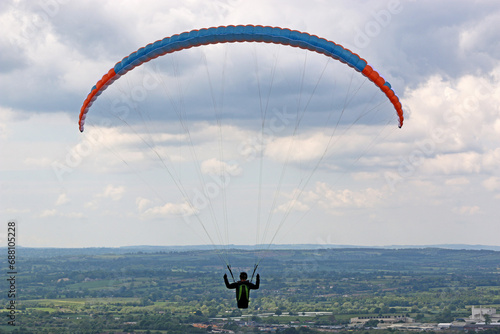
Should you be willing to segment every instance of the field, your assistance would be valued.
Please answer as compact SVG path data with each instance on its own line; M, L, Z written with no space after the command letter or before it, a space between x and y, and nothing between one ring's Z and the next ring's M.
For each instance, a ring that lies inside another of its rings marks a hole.
M225 289L222 279L224 268L215 251L172 251L154 248L128 250L118 249L21 249L17 285L16 326L9 326L6 320L0 328L0 333L73 333L134 332L166 333L207 332L207 328L194 328L193 324L230 328L236 326L230 318L242 318L260 324L292 324L314 326L344 326L352 317L399 314L409 316L422 322L446 322L470 316L472 306L490 306L500 309L500 252L483 250L415 249L330 249L308 250L303 249L275 250L265 253L258 269L262 278L260 290L252 291L250 308L242 311L236 308L233 291ZM232 262L251 272L257 254L249 250L231 250ZM5 306L9 301L4 293L2 301Z

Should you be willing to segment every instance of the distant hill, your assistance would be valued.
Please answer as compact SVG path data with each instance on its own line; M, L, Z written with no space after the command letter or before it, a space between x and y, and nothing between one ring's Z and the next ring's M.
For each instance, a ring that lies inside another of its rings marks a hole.
M306 250L329 249L421 249L432 248L458 250L481 250L500 251L500 246L453 244L419 245L399 245L377 246L338 245L329 244L275 244L271 245L226 245L222 246L204 245L170 246L151 246L147 245L116 247L100 247L78 248L40 248L22 247L18 246L18 252L23 253L32 253L34 250L40 256L53 256L64 249L64 254L102 254L111 253L116 254L139 253L176 252L195 251L212 250L217 249L222 250L232 249L249 250Z
M266 249L280 250L285 249L305 250L310 249L333 249L354 248L399 249L409 249L436 248L462 250L487 250L500 251L500 246L477 245L457 244L416 245L398 245L376 246L339 245L329 244L274 244L272 245L231 245L217 246L217 248L230 249L257 250ZM135 250L140 249L144 251L157 251L161 249L166 249L172 251L206 250L213 250L215 246L209 245L190 245L186 246L132 246L120 247L120 249L128 249Z
M436 245L427 245L423 246L421 245L419 246L415 245L411 246L407 245L403 246L399 245L387 246L381 247L384 248L390 249L413 248L440 248L444 249L465 250L487 250L500 251L500 246L477 245L457 244L438 244Z

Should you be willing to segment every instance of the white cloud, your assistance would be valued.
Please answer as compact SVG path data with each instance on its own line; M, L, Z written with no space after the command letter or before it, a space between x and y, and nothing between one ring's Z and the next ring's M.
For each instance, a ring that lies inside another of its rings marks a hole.
M500 191L500 177L497 177L493 176L487 179L482 182L483 187L490 191L494 192L495 191Z
M44 218L50 217L54 217L54 216L58 215L58 213L56 209L47 209L40 213L39 217Z
M186 202L182 203L167 203L161 206L154 206L149 208L145 208L145 204L143 200L137 205L141 210L142 208L141 217L146 218L163 218L175 216L189 216L197 213L198 211Z
M229 164L229 163L221 161L215 158L211 158L213 159L206 160L201 163L201 172L204 174L221 175L225 175L227 174L233 176L240 175L242 172L242 168L236 163Z
M335 189L323 182L318 182L315 187L315 189L309 192L305 197L315 198L323 208L337 210L335 209L350 208L366 208L373 207L381 203L385 195L386 191L369 188L360 190L340 189Z
M11 215L20 215L31 212L31 209L29 208L24 208L20 209L16 208L6 208L1 211L3 211L8 214Z
M302 202L295 199L288 201L278 206L277 207L274 211L275 212L279 212L287 214L294 211L305 212L311 209L310 206Z
M454 212L455 212L461 215L475 215L479 213L480 213L481 210L479 206L463 206L455 208L454 207Z
M125 187L123 186L118 186L116 187L112 185L108 185L104 190L102 193L97 195L99 197L108 198L114 201L119 201L122 197L125 191Z
M411 112L404 129L406 140L412 140L414 145L405 145L406 153L399 151L406 166L406 170L414 170L413 175L425 175L429 176L437 174L457 175L462 174L476 174L495 171L500 161L500 154L499 150L500 142L496 125L500 116L500 110L495 106L500 104L498 66L486 76L478 75L467 75L453 79L445 79L440 76L433 76L419 87L407 92L405 102Z
M10 134L11 130L9 126L8 127L8 123L16 120L16 114L19 115L19 113L16 113L14 110L0 106L0 139L7 139Z
M149 207L151 206L152 201L148 199L139 197L137 198L136 199L136 204L139 211L139 212L143 212L144 211Z
M59 211L56 209L46 209L41 212L38 216L40 218L53 218L57 217L73 219L80 219L85 217L86 216L82 213L78 212L63 212Z
M265 154L270 157L279 161L288 161L295 162L315 160L319 159L325 152L325 150L329 142L330 138L322 133L318 133L302 137L288 137L276 138L267 144Z
M69 218L80 219L85 217L85 215L83 213L79 212L71 212L64 215L64 216Z
M455 186L462 186L470 184L470 180L465 177L457 177L459 178L455 178L447 179L445 182L446 185Z
M121 200L125 192L125 186L119 186L107 185L100 193L96 194L92 200L84 204L84 208L95 210L99 208L101 203L102 203L103 199L108 199L117 202Z
M99 202L95 200L87 202L84 204L84 208L88 209L97 210L95 209L99 208Z
M70 200L67 195L66 193L61 193L63 194L60 194L56 201L55 205L58 206L60 206L66 204L70 202Z
M474 152L462 152L464 153L444 154L440 154L431 159L426 160L423 166L424 169L430 173L457 174L465 173L469 174L478 173L481 171L482 164L481 163L482 156L478 153Z

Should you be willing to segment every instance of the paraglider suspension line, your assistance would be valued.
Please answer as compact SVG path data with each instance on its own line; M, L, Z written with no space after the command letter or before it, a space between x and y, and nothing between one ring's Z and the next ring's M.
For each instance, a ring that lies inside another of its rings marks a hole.
M252 282L256 271L258 267L258 263L256 264L255 264L253 272L251 278L250 282Z
M235 281L235 279L230 266L231 265L227 264L227 267L230 273L233 280L234 283Z

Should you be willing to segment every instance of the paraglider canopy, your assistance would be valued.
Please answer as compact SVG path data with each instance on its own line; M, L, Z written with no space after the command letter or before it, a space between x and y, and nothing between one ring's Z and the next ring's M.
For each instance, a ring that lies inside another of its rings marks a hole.
M139 49L120 61L101 78L91 90L81 107L79 119L79 129L83 132L87 112L96 98L110 85L121 76L144 63L163 55L186 49L203 45L223 43L242 42L259 42L281 44L305 49L323 54L346 64L364 75L382 90L394 106L399 118L399 127L402 127L404 118L401 103L388 82L379 75L363 58L340 45L322 38L302 32L276 27L248 25L244 26L223 26L186 32L159 40Z

